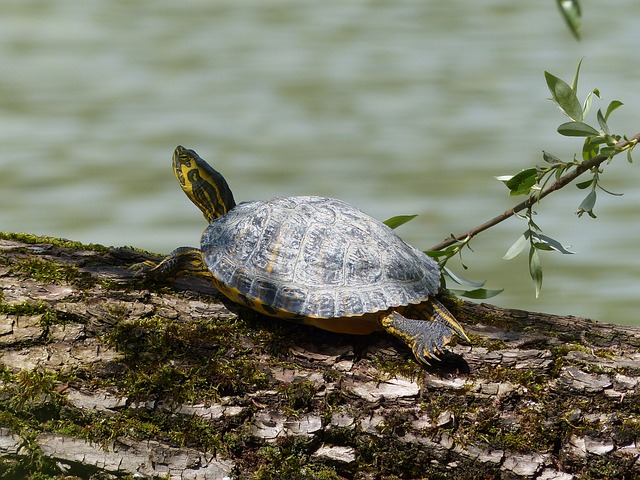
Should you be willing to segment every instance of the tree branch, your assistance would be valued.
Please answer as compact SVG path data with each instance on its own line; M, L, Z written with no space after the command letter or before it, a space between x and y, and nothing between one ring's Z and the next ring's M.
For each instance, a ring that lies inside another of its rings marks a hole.
M453 244L460 239L469 239L511 217L521 211L527 209L553 192L562 188L573 181L583 173L593 168L596 168L610 157L601 154L579 163L575 169L561 177L555 182L546 188L538 195L532 195L526 200L511 208L482 224L454 237L450 237L428 250L435 251L441 250ZM622 151L640 142L640 132L629 139L618 142L614 147Z

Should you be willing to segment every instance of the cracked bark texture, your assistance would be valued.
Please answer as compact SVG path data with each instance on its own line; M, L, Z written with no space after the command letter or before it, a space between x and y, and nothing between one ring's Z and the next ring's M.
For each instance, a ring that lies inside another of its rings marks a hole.
M470 334L472 344L459 343L430 368L419 367L406 347L388 335L355 336L339 335L270 319L224 304L213 288L199 279L184 278L170 286L142 282L127 267L150 257L129 249L110 249L27 235L3 234L0 243L0 476L22 478L39 472L62 478L168 478L177 479L272 478L365 479L406 478L515 479L640 478L638 439L640 429L638 385L640 365L640 329L566 317L503 309L489 305L444 300Z

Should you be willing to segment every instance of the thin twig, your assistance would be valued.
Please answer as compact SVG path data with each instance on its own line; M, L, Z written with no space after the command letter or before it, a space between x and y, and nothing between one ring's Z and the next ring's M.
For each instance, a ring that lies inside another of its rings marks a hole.
M564 175L537 195L533 195L524 201L482 224L454 237L450 237L428 250L435 251L441 250L457 242L458 240L469 239L513 216L517 213L530 207L537 202L551 193L560 189L573 181L583 173L593 168L598 166L610 157L601 154L579 163L575 169ZM640 133L627 140L621 141L614 146L621 151L640 142Z

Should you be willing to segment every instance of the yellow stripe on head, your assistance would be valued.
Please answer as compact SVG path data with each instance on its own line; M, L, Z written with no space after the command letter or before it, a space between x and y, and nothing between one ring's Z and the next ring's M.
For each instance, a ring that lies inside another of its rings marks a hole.
M226 213L236 205L231 191L224 177L209 165L194 151L178 145L173 156L173 167L174 173L181 187L190 200L200 208L208 222L212 221Z

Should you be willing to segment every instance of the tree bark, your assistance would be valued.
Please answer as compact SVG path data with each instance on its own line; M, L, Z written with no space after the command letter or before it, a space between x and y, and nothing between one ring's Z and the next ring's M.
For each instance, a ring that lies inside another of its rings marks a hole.
M36 473L84 478L168 477L173 479L274 478L363 479L408 478L512 479L639 478L639 413L640 329L571 317L561 317L448 299L443 299L470 335L471 344L457 343L432 367L419 367L406 347L389 335L352 336L335 334L260 316L224 302L212 287L200 279L184 278L171 285L160 285L135 277L130 266L151 256L131 249L88 246L62 240L16 234L0 235L0 478L23 478Z

